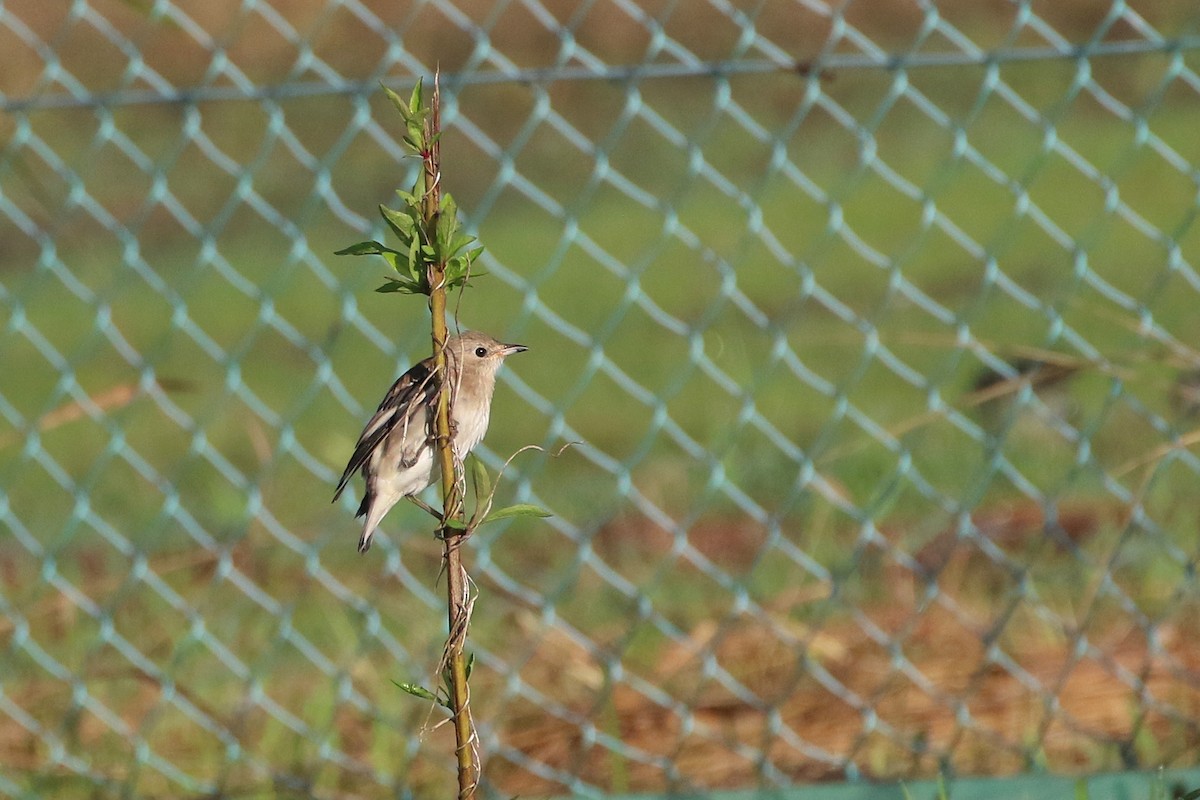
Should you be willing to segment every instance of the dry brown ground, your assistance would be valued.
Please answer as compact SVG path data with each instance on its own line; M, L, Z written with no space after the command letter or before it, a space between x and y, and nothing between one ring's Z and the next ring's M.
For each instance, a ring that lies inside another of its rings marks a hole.
M913 632L918 646L908 659L930 688L920 688L894 670L888 653L853 624L831 627L809 644L809 650L834 675L865 698L895 735L868 731L862 714L808 678L795 675L795 642L786 642L779 632L748 621L711 648L718 662L750 664L756 674L750 685L765 704L752 707L714 684L703 687L690 702L689 731L682 716L622 684L613 691L614 718L608 730L634 752L672 764L683 781L702 787L746 787L761 781L761 767L744 753L765 750L775 770L798 782L842 780L846 770L806 755L771 732L770 715L807 742L854 764L862 775L878 779L934 776L943 763L961 774L1006 775L1028 768L1028 754L1040 748L1040 762L1061 773L1097 768L1097 756L1106 743L1162 742L1165 753L1187 765L1194 760L1200 740L1194 723L1200 713L1200 655L1190 636L1171 629L1160 630L1161 651L1151 653L1144 638L1134 632L1101 644L1109 658L1143 680L1144 695L1190 721L1191 725L1149 708L1137 692L1115 674L1112 665L1087 658L1065 669L1066 653L1052 642L1032 643L1010 656L1042 681L1062 681L1055 708L1002 667L985 664L979 639L959 626L940 627L932 615ZM579 775L596 785L612 787L614 760L625 760L628 788L645 791L665 790L672 782L661 765L622 759L603 747L585 745L578 729L552 717L532 712L503 721L504 740L536 761ZM509 764L491 762L490 776L504 792L522 796L560 792L565 788ZM697 668L693 652L706 650L713 628L704 626L693 633L694 648L677 648L662 660L664 679L679 680L679 667ZM563 640L564 659L573 645Z
M947 767L960 774L1003 775L1024 771L1034 763L1061 772L1194 763L1200 751L1200 650L1195 609L1173 608L1151 631L1129 614L1103 613L1085 628L1091 650L1080 652L1072 633L1043 619L1035 602L1016 602L1009 612L989 593L996 584L989 559L934 537L939 597L932 602L911 569L892 563L872 573L873 600L814 614L829 592L822 585L781 590L759 610L698 620L677 637L634 652L607 651L612 629L581 630L588 647L514 603L501 625L512 646L499 654L517 665L521 679L558 708L544 707L523 690L504 700L503 676L481 667L474 682L477 712L504 744L488 754L487 777L505 795L563 794L569 787L525 768L522 758L614 791L655 791L678 786L729 788L757 785L767 771L798 782L842 780L854 774L879 779L930 776ZM241 768L213 766L220 751L203 737L191 741L164 696L164 687L120 658L106 660L86 617L65 595L42 588L20 610L35 641L80 667L90 694L147 737L155 752L197 776L226 775L230 785L253 788L262 781ZM181 629L162 641L125 630L150 658L174 672L174 691L234 733L247 751L280 768L301 770L276 722L246 700L246 687L230 673L220 684L179 657ZM7 677L0 686L76 752L88 754L96 771L120 782L131 773L129 743L96 717L72 707L70 684L28 667L17 682ZM349 792L381 761L380 736L391 736L400 748L420 722L393 724L389 730L352 708L340 707L329 721L338 748L361 766L344 768L321 762L317 783ZM294 657L277 662L263 678L268 696L318 730L323 706L309 705L330 687L308 661ZM732 572L752 561L762 538L748 522L709 521L694 525L688 541ZM54 774L45 737L31 734L8 715L0 714L0 764L17 774ZM345 662L357 689L383 703L396 703L391 661L378 652L358 658L329 653ZM649 522L625 520L597 536L596 553L609 558L630 534L640 543L640 560L667 560L670 537L654 536ZM152 566L163 576L189 576L174 586L203 611L213 579L213 560L175 557ZM992 513L980 526L1006 548L1041 533L1042 519L1033 509L1019 505ZM439 786L450 746L444 729L431 734L408 769L409 786ZM269 591L305 584L302 577L262 560L249 542L235 550L234 563ZM124 579L88 550L77 579L89 596L116 606ZM1086 540L1113 511L1080 507L1059 514L1072 538ZM39 581L7 556L0 567L8 591L25 592ZM0 645L7 661L22 652L12 623L0 622ZM619 661L626 674L616 676L604 665ZM162 781L151 774L138 788L157 787ZM262 648L276 647L276 630ZM492 604L506 602L490 590Z
M1152 634L1131 617L1104 613L1085 629L1090 650L1076 656L1076 637L1018 602L1005 625L993 629L999 603L962 589L988 583L980 556L937 537L925 557L942 565L937 580L954 599L955 612L940 602L924 603L912 572L899 566L884 569L882 599L849 613L835 614L816 624L741 615L695 625L682 642L671 642L641 678L679 700L680 708L669 708L622 682L607 690L594 657L562 633L550 632L522 674L528 682L569 705L628 749L624 756L585 740L579 728L531 706L502 720L503 740L533 759L609 789L656 791L681 783L704 787L746 787L762 781L761 754L774 770L797 782L843 780L849 763L859 775L877 779L927 777L947 768L959 774L1002 775L1021 772L1035 763L1061 773L1162 764L1192 765L1200 751L1200 631L1194 610L1181 609L1156 625ZM503 792L522 796L561 792L566 788L502 759L492 759L488 773ZM995 514L983 527L1002 545L1040 533L1041 515L1031 507L1017 506ZM738 562L730 542L753 542L755 538L707 524L691 539L712 556ZM1111 511L1079 507L1061 512L1059 519L1071 538L1086 538ZM748 702L705 674L705 661L729 672L757 699ZM573 700L562 689L571 671L597 691ZM830 691L812 673L824 670L845 689ZM827 761L802 751L797 740L828 753ZM816 599L794 596L779 598L786 607ZM989 653L989 642L998 640L1002 656Z

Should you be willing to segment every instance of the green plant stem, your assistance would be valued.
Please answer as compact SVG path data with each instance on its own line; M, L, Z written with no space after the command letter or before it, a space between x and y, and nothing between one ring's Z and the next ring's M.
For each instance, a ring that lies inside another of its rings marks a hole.
M441 473L443 508L440 532L444 540L447 583L449 635L446 654L449 667L458 770L459 799L466 800L474 796L477 780L464 646L467 632L467 595L466 576L461 557L462 533L446 524L452 518L461 518L461 502L451 440L450 411L450 389L447 382L447 340L445 263L429 266L430 305L432 321L432 344L439 385L436 421L436 442ZM424 173L423 215L427 231L435 231L440 205L440 86L435 75L429 115L425 123L424 150L422 154Z

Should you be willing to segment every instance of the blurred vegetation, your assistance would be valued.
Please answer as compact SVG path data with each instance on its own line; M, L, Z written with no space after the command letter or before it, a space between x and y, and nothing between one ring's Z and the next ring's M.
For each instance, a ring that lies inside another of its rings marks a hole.
M1179 381L1200 366L1194 272L1174 265L1198 263L1196 90L1177 77L1192 52L980 66L624 81L454 83L460 69L494 70L496 53L520 67L552 66L565 60L561 39L519 5L462 1L456 7L489 30L487 47L429 7L375 10L403 39L409 58L441 63L451 103L442 150L448 186L488 252L482 266L498 278L462 305L462 323L532 345L533 353L511 366L485 443L493 465L527 442L553 449L575 437L621 465L633 488L678 521L678 531L647 521L608 469L570 449L553 463L544 454L522 454L509 473L519 500L533 494L567 523L563 528L517 522L476 536L475 556L494 602L479 605L474 627L481 646L518 664L539 645L534 629L513 644L513 620L543 596L606 657L649 676L668 642L641 602L648 599L657 617L685 630L735 613L744 597L816 629L888 604L896 588L887 576L959 531L966 515L990 532L989 521L1020 511L1032 486L1058 511L1022 523L995 523L1002 557L930 578L982 631L1024 598L1050 611L1004 636L1057 637L1060 618L1103 627L1137 617L1181 624L1194 603L1195 471L1187 461L1155 451L1198 425L1188 406L1171 402ZM45 233L33 238L0 215L0 480L6 509L46 551L39 561L8 536L1 540L6 601L45 631L38 640L107 700L105 679L129 677L130 665L100 634L106 620L221 719L234 716L250 685L317 725L349 750L354 727L341 718L346 677L371 700L369 752L418 754L404 748L419 714L391 696L396 656L363 630L378 618L404 621L398 646L431 663L439 619L407 612L417 600L436 606L437 542L401 532L424 529L417 511L390 529L401 546L366 564L355 553L351 506L325 502L368 406L429 345L425 319L372 290L383 271L331 256L356 234L379 235L371 210L411 181L417 162L397 162L385 98L321 92L260 102L217 100L36 108L0 116L2 195ZM310 49L344 76L407 82L405 63L387 66L385 40L347 12L315 2L275 3ZM296 45L261 16L222 2L190 10L255 86L311 81ZM143 89L123 54L87 25L65 25L61 10L18 1L7 10L47 37L89 91L122 93ZM177 87L228 85L206 77L213 56L180 27L136 3L109 3L102 10L141 47L146 62ZM963 330L999 358L1063 358L1056 414L1086 435L1074 442L1020 385L979 403L976 385L994 366L962 342ZM579 44L610 64L639 63L653 45L646 29L608 3L562 18ZM1017 6L959 0L937 10L983 47L1043 46L1034 30L1014 30ZM818 54L831 23L791 3L763 3L756 29L801 60ZM730 58L737 27L705 3L666 15L663 31L703 58ZM846 17L882 47L905 51L922 28L915 3L851 4ZM46 720L85 714L17 648L10 648L7 690L44 700ZM1086 42L1104 21L1110 4L1081 0L1027 5L1068 40ZM41 57L4 32L0 90L10 100L41 93ZM260 708L245 712L261 752L291 754L303 774L318 744L307 744ZM318 679L319 690L286 673L305 656L286 631L353 657ZM141 386L123 403L50 428L38 421L114 388ZM1141 11L1167 36L1196 30L1191 4L1166 2ZM141 733L159 743L191 725L146 697ZM1195 749L1195 728L1131 746L1166 763ZM173 608L128 571L131 559L144 558L185 607ZM63 607L54 575L82 588L100 606L99 619ZM280 592L276 608L231 587L228 567ZM209 775L229 756L213 746L170 755ZM1123 766L1118 747L1067 756L1070 766ZM911 765L866 748L872 775L902 775ZM1026 196L1073 244L1056 243L1020 204ZM932 210L984 247L983 257L931 223ZM211 636L246 664L247 674L232 681ZM349 606L325 587L330 574L368 602ZM1151 323L1184 345L1171 351L1147 334ZM600 573L611 568L638 589L631 597ZM1027 116L994 89L994 76L1029 109ZM91 751L126 760L121 738ZM1125 308L1102 291L1105 282L1134 298ZM1114 485L1140 500L1131 518ZM933 121L914 97L942 109Z

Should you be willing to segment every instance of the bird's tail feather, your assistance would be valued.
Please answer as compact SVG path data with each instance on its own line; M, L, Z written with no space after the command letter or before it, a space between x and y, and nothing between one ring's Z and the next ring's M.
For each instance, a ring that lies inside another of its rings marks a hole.
M364 553L369 549L372 537L375 530L389 510L390 510L402 496L393 492L369 492L363 501L360 513L365 512L364 525L358 548L360 553Z

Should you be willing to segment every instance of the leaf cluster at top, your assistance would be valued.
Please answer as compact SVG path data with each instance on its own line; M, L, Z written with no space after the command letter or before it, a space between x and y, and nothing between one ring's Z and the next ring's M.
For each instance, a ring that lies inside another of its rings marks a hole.
M372 240L359 242L336 252L337 255L377 255L383 258L395 274L385 276L385 282L375 291L430 295L433 288L430 282L431 272L443 266L445 287L451 289L466 285L470 277L484 274L471 268L485 248L474 245L476 238L463 232L456 204L449 193L443 193L438 207L431 220L426 220L421 195L427 190L423 170L411 192L396 190L402 206L397 210L381 204L379 208L382 217L398 242L394 247ZM425 125L429 112L422 102L422 85L419 80L407 102L385 86L384 91L405 120L404 142L419 156L426 157L433 143Z

